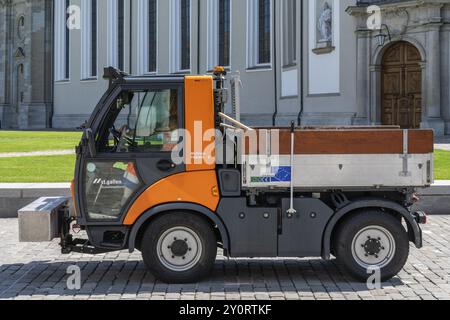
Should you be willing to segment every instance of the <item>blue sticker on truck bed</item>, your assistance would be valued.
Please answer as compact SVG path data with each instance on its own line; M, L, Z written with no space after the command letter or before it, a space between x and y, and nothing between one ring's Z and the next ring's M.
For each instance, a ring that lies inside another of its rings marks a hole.
M252 177L251 180L252 183L274 183L287 182L291 182L292 176L291 171L291 167L289 166L284 166L280 167L273 167L272 170L272 174L271 176L261 177Z

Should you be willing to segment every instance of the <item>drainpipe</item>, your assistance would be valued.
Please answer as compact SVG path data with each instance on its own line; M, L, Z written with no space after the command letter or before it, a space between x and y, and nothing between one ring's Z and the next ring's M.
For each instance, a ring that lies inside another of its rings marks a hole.
M272 44L273 50L273 64L274 76L275 98L275 111L273 115L272 122L274 127L276 126L276 122L278 114L278 107L279 109L278 100L278 67L277 62L278 64L277 57L277 25L276 2L278 1L273 1L273 46Z
M300 53L300 66L302 73L301 71L300 80L300 111L298 115L298 126L301 127L302 125L302 120L304 112L304 78L303 73L304 51L304 42L303 21L304 5L303 1L300 1L300 25L300 39L301 43L300 48L301 46Z

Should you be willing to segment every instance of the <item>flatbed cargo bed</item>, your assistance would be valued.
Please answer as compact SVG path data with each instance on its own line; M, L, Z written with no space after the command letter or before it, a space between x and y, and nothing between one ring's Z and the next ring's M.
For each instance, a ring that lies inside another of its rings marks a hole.
M291 130L287 128L268 129L262 128L256 128L258 143L249 143L250 138L246 138L243 159L243 172L242 176L243 188L288 188L293 177L294 188L309 189L321 188L334 189L357 188L382 188L425 187L434 183L433 170L434 134L432 130L404 130L391 127L366 127L354 128L342 127L340 128L311 128L295 130L293 172L291 172ZM275 141L279 141L279 148L276 147Z

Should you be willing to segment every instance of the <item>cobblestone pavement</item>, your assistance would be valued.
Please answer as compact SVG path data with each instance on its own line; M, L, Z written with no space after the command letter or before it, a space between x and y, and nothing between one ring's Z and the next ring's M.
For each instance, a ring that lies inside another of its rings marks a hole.
M154 277L146 270L138 253L118 252L95 256L72 254L66 256L60 255L57 241L39 244L22 244L17 242L17 219L0 219L0 299L73 299L77 300L98 299L154 299L189 300L226 299L230 300L275 299L335 300L412 299L450 299L450 245L450 216L433 216L424 230L425 247L421 250L412 248L409 262L399 276L387 283L383 284L382 289L369 291L365 285L353 282L340 272L333 261L329 262L318 260L297 259L283 260L279 259L237 260L233 259L229 260L219 256L212 277L201 283L189 285L168 285L155 281ZM66 270L71 265L78 265L82 271L82 288L78 291L67 290L67 277Z

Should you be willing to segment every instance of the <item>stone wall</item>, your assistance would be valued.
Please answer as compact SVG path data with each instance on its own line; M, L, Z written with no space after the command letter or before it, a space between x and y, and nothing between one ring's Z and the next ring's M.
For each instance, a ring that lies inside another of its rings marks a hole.
M19 183L17 184L0 184L0 218L13 218L17 217L17 211L41 197L70 197L70 184L65 183L47 184Z

